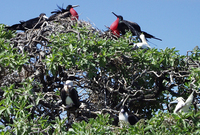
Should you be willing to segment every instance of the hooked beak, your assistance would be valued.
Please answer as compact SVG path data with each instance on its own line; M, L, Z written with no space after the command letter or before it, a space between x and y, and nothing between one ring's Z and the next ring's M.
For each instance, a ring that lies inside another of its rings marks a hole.
M79 7L79 5L73 5L72 8Z
M47 20L49 18L45 15L42 17Z
M118 14L117 16L113 11L112 13L118 18Z

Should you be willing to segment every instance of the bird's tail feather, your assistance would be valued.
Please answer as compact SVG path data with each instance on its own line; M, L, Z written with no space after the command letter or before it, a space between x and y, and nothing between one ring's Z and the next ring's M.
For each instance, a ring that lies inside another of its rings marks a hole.
M162 39L158 38L157 38L154 36L146 32L142 31L142 32L145 36L147 38L152 38L162 41Z

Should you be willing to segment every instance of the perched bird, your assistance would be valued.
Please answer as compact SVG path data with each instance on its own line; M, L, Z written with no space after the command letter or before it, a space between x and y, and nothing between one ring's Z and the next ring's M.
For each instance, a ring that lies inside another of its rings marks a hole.
M55 20L57 18L64 18L71 17L71 20L78 20L79 17L78 14L74 9L74 8L79 6L80 5L75 5L71 6L73 5L68 5L65 10L62 6L62 8L59 6L57 6L59 9L55 11L50 12L54 15L51 15L48 20L49 21Z
M138 122L138 118L134 115L129 115L128 112L128 108L126 106L122 106L118 117L119 117L120 127L122 127L128 124L133 125Z
M194 90L187 99L186 102L184 102L185 100L181 97L179 97L175 100L171 102L170 102L169 106L170 105L174 103L178 103L177 104L174 110L174 113L183 112L188 112L189 110L189 108L193 100L194 96L193 93L194 95Z
M146 49L151 48L147 42L144 34L142 34L144 33L140 34L140 38L142 42L141 42L134 44L134 48L138 49L136 48Z
M162 40L158 38L157 38L150 34L146 32L142 31L141 30L140 26L137 23L125 20L123 18L121 15L116 15L113 11L112 13L118 18L111 24L110 29L112 30L113 34L116 34L114 35L119 36L120 32L123 36L126 32L126 31L130 30L133 36L137 36L139 39L139 35L142 33L144 34L146 38L153 38L158 40Z
M26 29L22 26L23 22L20 22L20 24L15 24L11 26L7 26L6 29L11 30L20 30L25 31Z
M64 88L62 89L60 94L61 94L62 103L66 106L70 107L74 106L73 107L79 108L80 104L80 103L77 91L73 88L73 81L69 80L67 80L64 85Z
M32 29L34 26L37 30L37 28L41 28L40 27L46 20L47 19L49 18L45 16L47 15L44 13L42 13L39 15L40 16L26 21L20 21L20 22L19 24L15 24L11 26L5 27L9 30L23 30L23 31L28 29Z

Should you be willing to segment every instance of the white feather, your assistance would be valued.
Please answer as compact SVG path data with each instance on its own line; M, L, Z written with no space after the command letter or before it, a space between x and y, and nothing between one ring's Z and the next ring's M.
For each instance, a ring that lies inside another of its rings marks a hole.
M145 37L143 33L140 35L140 39L143 41L135 44L134 43L134 47L143 48L141 49L151 48L147 42Z
M193 96L194 90L190 95L184 103L184 99L182 97L178 97L176 100L178 103L175 108L174 111L174 113L181 112L188 112L189 110L189 108L193 100ZM172 102L174 102L173 100Z
M72 100L68 95L66 99L66 104L69 105L73 104L73 101Z
M121 128L128 125L129 124L128 119L128 113L126 112L124 113L120 112L119 115L119 124Z
M68 88L73 87L73 81L69 80L67 80L64 85L70 87Z

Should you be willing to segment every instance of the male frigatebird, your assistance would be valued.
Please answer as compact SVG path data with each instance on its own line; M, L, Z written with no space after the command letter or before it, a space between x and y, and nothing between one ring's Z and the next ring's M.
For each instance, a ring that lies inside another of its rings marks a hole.
M178 103L175 108L174 111L174 113L183 112L188 112L189 110L189 108L193 100L194 96L193 93L194 95L194 90L187 99L186 101L181 97L179 97L175 100L171 102L170 101L170 105L173 103Z
M128 21L123 19L124 18L120 15L116 15L113 11L112 13L118 18L111 24L110 28L112 31L114 35L115 33L116 37L117 35L118 37L120 32L123 36L126 32L126 31L130 30L133 36L135 36L140 37L138 36L142 33L144 34L146 38L153 38L158 40L162 40L158 38L157 38L150 34L146 32L142 31L141 30L140 26L137 23Z
M142 42L135 43L134 46L135 49L139 48L144 49L146 49L151 48L147 42L144 34L142 34L144 33L140 34L140 38Z
M69 107L74 107L79 108L80 104L80 103L77 91L75 91L77 90L73 88L73 81L69 80L67 80L64 84L63 90L62 88L60 95L61 94L62 103L66 106Z
M42 13L39 15L40 16L26 21L20 21L20 22L19 24L15 24L11 26L6 27L7 29L12 30L23 30L32 29L34 27L37 29L38 28L45 22L43 21L47 21L45 20L49 18L45 16L47 15L44 13Z
M128 124L133 125L137 123L138 122L138 118L134 115L133 114L129 115L128 112L128 108L126 106L122 106L118 117L119 117L120 128L121 127L126 126Z
M71 17L71 20L78 20L79 17L78 14L74 9L74 8L79 6L80 5L75 5L71 6L73 5L68 5L65 10L62 6L62 9L61 7L57 5L59 9L55 11L50 12L53 14L53 15L49 17L49 19L47 20L51 21L56 19L57 18L62 18Z

